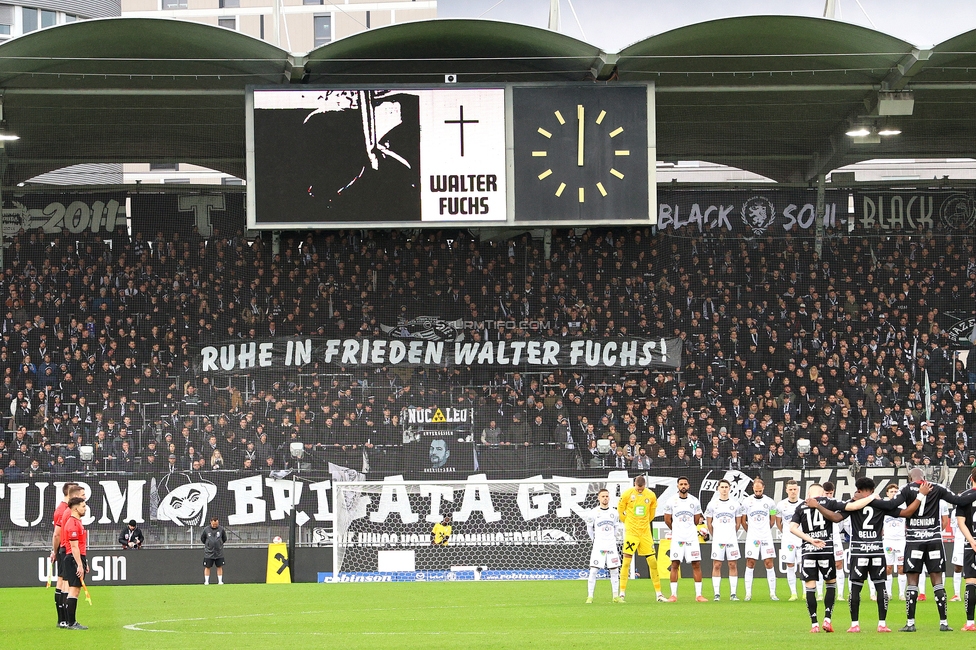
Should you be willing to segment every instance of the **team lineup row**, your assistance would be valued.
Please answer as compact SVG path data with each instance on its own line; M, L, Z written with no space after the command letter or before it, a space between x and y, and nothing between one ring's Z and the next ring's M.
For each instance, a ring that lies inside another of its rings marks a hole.
M852 501L835 501L831 483L809 485L805 500L799 499L799 486L794 480L787 483L787 498L777 504L764 494L763 479L755 478L752 494L738 501L730 496L731 483L720 480L716 495L703 511L700 500L689 494L690 482L682 476L677 481L677 493L663 505L664 521L670 532L670 599L662 593L651 525L657 511L658 500L641 475L620 497L616 511L610 507L609 491L600 491L597 505L586 517L592 545L587 603L592 602L599 570L609 570L614 602L624 602L633 555L645 556L658 601L676 602L681 563L691 563L698 602L708 601L703 595L700 536L712 539L714 600L720 600L722 562L727 562L732 601L738 600L739 529L745 530L745 600L751 600L754 568L758 560L764 562L771 600L777 600L772 527L782 531L780 547L793 602L797 599L797 572L803 582L812 632L833 632L831 615L838 596L842 598L845 569L850 583L851 632L860 632L859 611L863 584L868 583L879 608L878 632L891 632L886 622L893 573L898 573L908 616L902 632L914 632L916 607L920 597L920 579L926 571L931 580L942 631L953 631L948 622L947 595L943 580L946 567L942 530L947 505L957 510L952 522L957 542L952 561L966 583L966 623L962 631L976 631L976 471L969 478L970 488L958 496L940 485L926 482L921 471L913 468L906 486L888 485L883 499L875 494L875 481L866 477L857 480ZM824 584L824 614L822 625L818 616L818 581ZM850 545L846 555L842 543L843 531L849 535ZM617 540L623 534L622 560ZM962 584L957 582L956 599Z

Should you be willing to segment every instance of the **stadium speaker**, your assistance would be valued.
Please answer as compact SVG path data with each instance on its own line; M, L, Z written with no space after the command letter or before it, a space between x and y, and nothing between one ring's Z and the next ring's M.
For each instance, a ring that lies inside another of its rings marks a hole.
M290 442L290 455L294 458L299 460L303 458L304 454L304 450L303 443L299 442Z
M811 444L809 439L803 438L799 438L796 442L796 447L798 452L806 454L810 453L811 449Z
M85 463L92 462L94 455L93 451L93 447L89 445L83 445L78 448L80 460Z
M604 454L608 454L611 448L610 439L598 439L597 442L597 449L599 453Z

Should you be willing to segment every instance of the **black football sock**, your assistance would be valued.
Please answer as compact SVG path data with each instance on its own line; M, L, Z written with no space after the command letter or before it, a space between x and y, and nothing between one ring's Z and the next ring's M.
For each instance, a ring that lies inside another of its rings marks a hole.
M908 585L906 588L906 608L908 623L910 624L914 624L914 622L919 593L917 585Z
M72 597L69 595L66 601L66 621L68 625L74 625L76 622L76 610L78 601L77 597Z
M852 582L850 585L849 600L850 614L852 622L859 621L860 594L863 587L863 583L856 583Z
M805 592L808 611L813 624L818 624L816 588L813 588L806 588Z
M827 583L825 586L825 595L824 599L825 609L825 619L831 619L832 615L832 610L835 604L837 587L836 583Z
M61 590L56 588L54 596L58 619L59 624L63 622L64 620L62 608L62 594Z
M967 622L970 621L976 620L976 583L967 583L965 591L965 603L967 615Z
M886 584L884 581L875 583L877 594L877 600L879 621L885 621L887 617L889 598L886 588Z
M948 600L946 590L945 592L944 584L941 583L933 586L933 591L941 622L947 621L947 604Z

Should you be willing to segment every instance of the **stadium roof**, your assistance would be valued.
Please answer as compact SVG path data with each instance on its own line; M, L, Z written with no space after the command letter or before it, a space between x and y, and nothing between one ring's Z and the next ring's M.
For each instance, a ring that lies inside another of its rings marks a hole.
M806 182L837 167L871 158L970 157L976 131L976 31L960 35L928 51L873 30L826 19L784 16L752 16L709 21L658 34L615 54L545 29L485 20L441 20L407 23L367 31L298 55L233 31L195 23L162 19L120 18L77 22L28 34L0 45L0 87L5 121L23 139L8 143L3 183L8 186L59 167L90 162L188 162L244 176L244 91L247 85L443 83L445 74L458 74L460 83L547 81L577 82L652 81L657 85L658 157L664 161L704 160L737 166L779 181ZM914 107L910 116L878 116L880 90L913 91ZM899 128L901 135L856 144L845 133L853 125Z

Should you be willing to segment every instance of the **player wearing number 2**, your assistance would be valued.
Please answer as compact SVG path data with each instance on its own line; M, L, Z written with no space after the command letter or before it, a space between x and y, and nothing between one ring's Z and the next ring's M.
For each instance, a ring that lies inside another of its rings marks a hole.
M842 517L848 517L851 524L851 536L848 572L850 583L850 594L849 603L852 623L847 632L860 633L859 618L860 597L865 580L870 580L876 586L879 617L878 632L891 632L886 624L888 597L885 582L887 575L883 536L885 516L912 517L923 501L919 498L906 508L902 509L898 502L874 497L875 483L871 478L863 477L855 482L854 501L844 503L831 500L820 501L810 498L806 504L828 519L837 523ZM927 495L932 486L924 483L920 488L920 494Z
M621 561L617 545L617 532L622 526L619 521L619 516L617 512L609 507L609 490L601 489L598 493L597 498L599 505L590 510L586 519L587 525L587 532L593 543L590 561L590 568L588 580L588 595L585 603L592 603L599 569L608 569L610 576L613 602L619 602L619 572Z

